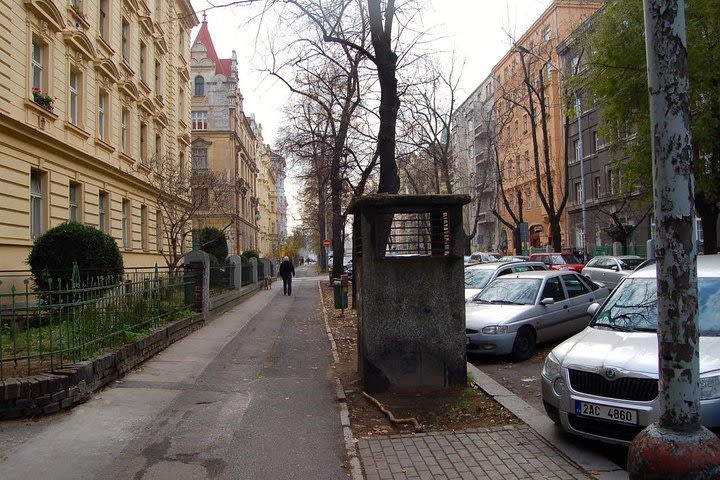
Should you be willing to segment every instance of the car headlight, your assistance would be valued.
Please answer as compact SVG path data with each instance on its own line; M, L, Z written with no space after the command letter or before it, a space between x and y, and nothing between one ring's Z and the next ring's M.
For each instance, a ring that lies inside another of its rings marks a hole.
M720 370L716 370L700 375L700 400L706 400L720 397Z
M485 327L482 329L482 333L489 334L504 334L508 333L509 329L507 325L498 325L494 326L489 326Z
M551 352L546 358L543 365L542 374L545 377L551 380L561 375L561 367L559 362Z

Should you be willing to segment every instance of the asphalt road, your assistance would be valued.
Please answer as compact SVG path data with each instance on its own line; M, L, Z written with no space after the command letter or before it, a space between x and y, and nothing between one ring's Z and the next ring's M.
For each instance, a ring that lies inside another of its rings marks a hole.
M4 480L45 478L60 479L247 479L347 479L343 466L345 449L330 368L331 359L318 299L317 282L311 278L295 278L292 297L283 296L281 283L275 282L272 290L262 290L174 345L72 411L31 421L3 422L0 426L0 477Z
M540 412L545 413L542 401L541 373L544 360L546 356L560 341L540 345L532 358L523 362L514 362L506 357L494 357L474 355L468 355L468 361ZM627 448L619 446L609 445L565 434L576 444L588 450L604 456L622 468L626 469Z

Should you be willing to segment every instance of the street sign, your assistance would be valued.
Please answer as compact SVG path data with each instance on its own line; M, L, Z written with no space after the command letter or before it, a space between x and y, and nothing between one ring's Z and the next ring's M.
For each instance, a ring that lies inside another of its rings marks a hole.
M323 245L326 247L330 246L331 242L329 239L325 239L324 241L323 239Z

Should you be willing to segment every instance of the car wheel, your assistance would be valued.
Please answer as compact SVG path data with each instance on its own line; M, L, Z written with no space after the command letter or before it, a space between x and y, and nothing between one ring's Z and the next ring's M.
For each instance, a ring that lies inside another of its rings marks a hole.
M534 333L529 327L523 327L517 333L513 344L512 355L513 359L517 361L523 361L529 359L535 351L536 342Z

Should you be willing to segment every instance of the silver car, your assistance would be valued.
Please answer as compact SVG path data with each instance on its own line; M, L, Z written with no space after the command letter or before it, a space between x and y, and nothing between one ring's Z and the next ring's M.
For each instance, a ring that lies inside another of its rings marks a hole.
M512 261L508 262L492 262L468 265L464 270L465 296L466 303L472 301L475 296L480 293L485 286L497 277L513 273L535 270L547 270L547 267L541 262L523 262Z
M489 283L471 303L466 304L467 352L492 355L511 355L516 360L525 360L531 357L538 343L571 335L586 327L590 318L587 312L588 306L594 302L602 301L608 294L607 288L599 286L580 274L568 271L531 271L502 276Z
M577 435L610 443L628 445L645 426L658 420L658 358L656 272L654 264L640 268L622 281L602 307L593 304L588 312L595 312L593 319L587 328L554 348L546 358L542 374L542 397L548 415L565 430ZM706 255L697 257L699 301L700 418L702 423L716 433L720 432L720 310L720 255Z
M614 289L621 280L646 260L638 256L629 256L599 256L595 257L589 261L582 270L582 274L587 276L594 281L605 284L610 290Z

